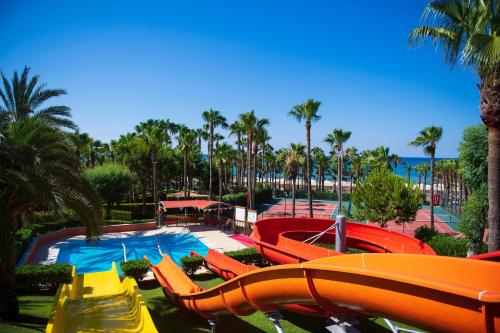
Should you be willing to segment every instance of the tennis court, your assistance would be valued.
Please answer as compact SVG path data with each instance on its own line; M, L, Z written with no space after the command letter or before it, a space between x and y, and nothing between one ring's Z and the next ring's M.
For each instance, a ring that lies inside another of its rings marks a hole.
M410 223L406 223L398 225L393 220L388 222L387 229L405 234L410 236L414 235L416 229L424 225L430 227L430 210L426 208L420 209L417 213L415 221ZM449 221L446 221L446 217L441 218L441 215L434 214L435 226L436 230L440 233L454 234L456 231L448 225ZM367 224L375 225L379 224L371 222Z
M264 209L258 216L258 220L275 217L292 217L292 204L291 200L284 201L283 200L278 203L271 205L264 205ZM332 216L337 205L334 203L327 203L320 201L313 201L313 214L315 218L329 218ZM308 202L301 200L297 200L295 204L295 217L309 217L309 209Z

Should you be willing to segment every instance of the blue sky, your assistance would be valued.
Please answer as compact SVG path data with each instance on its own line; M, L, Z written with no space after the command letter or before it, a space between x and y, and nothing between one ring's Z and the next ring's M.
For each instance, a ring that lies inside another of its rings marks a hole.
M241 113L254 109L259 117L269 117L272 145L277 148L296 142L305 142L304 126L286 115L289 109L310 97L324 102L320 109L321 121L313 125L312 144L327 148L322 140L330 130L339 127L354 132L348 144L362 150L384 145L402 156L423 156L422 151L406 145L424 126L443 125L444 134L436 154L441 157L455 157L463 127L480 122L478 104L477 77L459 67L451 70L431 48L410 50L407 45L408 31L418 24L426 0L365 2L355 5L347 1L17 1L0 1L0 29L3 33L0 51L0 69L8 75L27 64L52 88L66 88L69 94L56 102L70 106L80 129L101 140L108 141L132 130L136 124L149 118L165 118L194 127L202 126L201 112L210 108L219 109L231 122Z

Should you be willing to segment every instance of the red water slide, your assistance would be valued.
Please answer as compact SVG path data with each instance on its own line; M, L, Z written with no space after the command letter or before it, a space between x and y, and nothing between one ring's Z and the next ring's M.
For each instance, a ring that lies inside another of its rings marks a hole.
M265 257L275 262L282 264L302 262L320 258L341 255L341 253L314 245L302 242L305 240L324 231L336 221L329 219L292 218L273 218L256 222L251 236L254 240L256 249ZM435 255L434 250L426 244L414 238L389 230L378 227L352 222L347 222L347 246L374 253L398 253ZM316 242L334 244L335 231L333 230L328 232Z

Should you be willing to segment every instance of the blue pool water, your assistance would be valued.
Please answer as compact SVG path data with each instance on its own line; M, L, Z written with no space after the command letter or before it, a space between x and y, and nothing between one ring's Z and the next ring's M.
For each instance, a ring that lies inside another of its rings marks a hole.
M123 242L126 249L127 260L142 259L145 254L154 265L162 259L158 247L158 243L162 252L167 254L180 266L180 257L188 256L192 250L197 252L202 255L207 255L208 248L200 241L195 237L189 234L162 234L160 235L135 237L108 239L89 242L85 240L69 240L61 246L57 259L57 263L67 263L75 265L78 273L86 273L103 271L111 269L111 262L115 260L120 276L122 273L118 263L124 260Z

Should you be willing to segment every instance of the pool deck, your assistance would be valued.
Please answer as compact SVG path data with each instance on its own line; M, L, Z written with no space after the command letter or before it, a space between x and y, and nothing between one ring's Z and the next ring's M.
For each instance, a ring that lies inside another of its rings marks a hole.
M183 233L189 233L198 239L209 248L225 251L232 251L247 247L239 242L227 236L233 233L223 231L219 229L212 229L207 227L199 226L178 227L174 226L164 226L158 229L121 232L102 233L100 239L111 239L132 237L149 236L164 234L174 233L178 234ZM33 264L50 264L56 262L60 249L69 239L74 240L85 240L85 235L66 237L45 243L38 248L30 263Z

